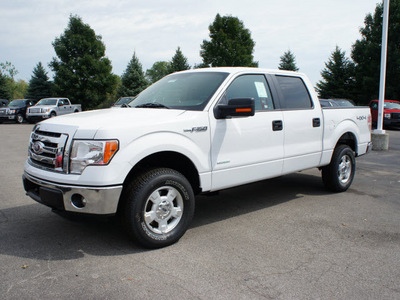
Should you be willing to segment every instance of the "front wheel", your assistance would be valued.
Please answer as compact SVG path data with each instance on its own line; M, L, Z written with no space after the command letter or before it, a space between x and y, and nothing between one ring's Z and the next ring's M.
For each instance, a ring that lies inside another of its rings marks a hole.
M345 145L339 145L335 150L332 157L331 162L328 166L322 168L322 179L325 187L334 192L344 192L349 188L352 183L354 176L356 168L355 157L353 150L349 146Z
M22 114L18 114L16 117L16 123L21 124L23 123L24 119L23 115Z
M181 174L175 170L164 168L147 170L140 176L134 179L126 188L124 192L122 201L124 201L121 214L125 226L129 234L136 239L139 243L148 248L158 248L170 245L174 243L180 239L186 231L192 219L194 212L194 196L192 188L187 179Z

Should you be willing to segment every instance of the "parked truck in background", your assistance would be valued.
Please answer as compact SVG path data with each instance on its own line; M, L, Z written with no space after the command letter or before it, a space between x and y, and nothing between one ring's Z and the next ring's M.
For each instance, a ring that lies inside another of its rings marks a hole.
M391 100L384 100L383 121L383 126L386 127L400 127L400 103L399 101ZM376 126L378 119L378 105L379 101L377 100L372 100L369 105L371 110L372 120L374 126Z
M28 107L29 107L36 104L37 100L29 99L15 99L10 102L7 106L3 107L0 108L0 123L3 123L5 121L12 121L21 124L26 118L26 114Z
M57 116L62 115L79 112L82 111L80 104L71 104L69 98L44 98L39 101L35 106L28 108L26 115L27 119L30 123L33 123Z
M34 127L29 144L29 153L23 176L24 189L31 198L56 210L71 212L104 215L116 214L122 219L129 234L145 247L155 248L169 245L177 241L188 228L194 213L195 194L212 192L311 168L320 168L325 187L334 192L345 192L352 183L356 168L355 157L368 153L371 145L371 118L369 107L335 107L322 109L310 80L302 73L252 68L211 68L185 71L168 75L142 92L125 109L109 109L64 116L44 121Z

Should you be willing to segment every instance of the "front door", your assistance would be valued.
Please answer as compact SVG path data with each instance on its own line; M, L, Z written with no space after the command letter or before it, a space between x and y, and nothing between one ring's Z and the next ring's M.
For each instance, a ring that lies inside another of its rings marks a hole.
M284 129L282 125L283 116L282 112L277 110L264 74L247 74L236 77L231 83L219 101L222 104L233 98L254 98L256 111L253 117L240 117L218 120L211 113L210 122L212 130L211 137L212 190L217 190L281 175L283 163L283 151Z

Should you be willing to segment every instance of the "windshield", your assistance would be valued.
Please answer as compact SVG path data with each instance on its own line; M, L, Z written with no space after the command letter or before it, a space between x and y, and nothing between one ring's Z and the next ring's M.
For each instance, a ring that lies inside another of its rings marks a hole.
M165 77L142 92L129 105L132 107L142 107L165 108L181 109L198 111L203 110L214 93L228 75L228 73L216 72L199 72L197 73L178 73Z
M123 97L119 98L117 102L113 105L119 105L126 104L132 101L135 97Z
M400 109L400 103L392 102L385 102L384 104L384 108L387 109Z
M10 102L9 107L24 107L25 105L25 100L22 100L18 99L20 100L15 100L11 101L11 104Z
M57 99L45 98L47 99L42 99L36 104L37 106L42 105L56 105L57 103Z

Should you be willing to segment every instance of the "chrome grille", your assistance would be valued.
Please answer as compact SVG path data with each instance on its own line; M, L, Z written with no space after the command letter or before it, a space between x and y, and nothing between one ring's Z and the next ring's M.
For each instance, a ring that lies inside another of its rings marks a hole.
M67 159L68 158L64 157L66 144L67 144L68 136L67 134L37 130L32 132L28 151L29 157L29 162L33 165L37 167L58 172L62 172L67 173L68 165Z
M400 113L392 113L391 116L392 119L400 119Z
M41 108L29 108L29 112L32 113L40 113L41 112Z
M0 115L6 115L7 111L7 109L0 109Z

